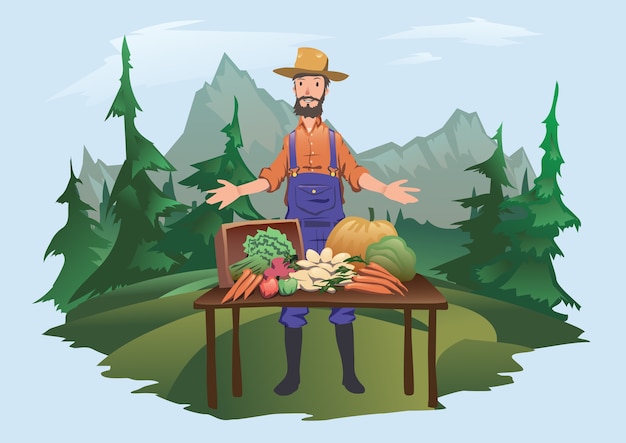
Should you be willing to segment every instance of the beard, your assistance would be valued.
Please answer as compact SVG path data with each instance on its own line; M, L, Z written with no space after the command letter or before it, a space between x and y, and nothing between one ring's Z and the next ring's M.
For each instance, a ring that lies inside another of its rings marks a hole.
M325 93L319 99L309 96L305 96L297 98L294 107L294 113L299 116L314 118L321 116L323 111L322 107L325 97ZM316 106L312 107L308 104L304 106L300 105L300 101L306 98L310 98L318 101Z

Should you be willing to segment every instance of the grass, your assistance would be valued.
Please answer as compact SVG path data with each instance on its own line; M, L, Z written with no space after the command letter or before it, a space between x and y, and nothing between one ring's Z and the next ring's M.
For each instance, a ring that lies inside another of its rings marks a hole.
M193 309L193 301L218 282L214 271L198 271L164 278L123 288L90 300L68 314L66 323L50 330L45 334L63 337L75 347L88 347L108 355L100 364L109 368L103 372L106 377L145 380L147 384L136 393L150 393L179 404L191 411L210 414L221 419L237 419L279 413L304 414L306 420L322 420L350 416L428 409L426 358L427 312L413 311L413 333L415 380L415 395L405 396L403 389L403 321L401 312L381 309L359 309L355 325L355 350L357 374L367 389L363 395L349 394L341 384L341 366L332 325L328 321L329 309L311 309L304 331L300 389L289 397L274 395L273 388L282 379L285 369L283 329L277 322L279 313L277 308L242 309L240 333L243 381L243 397L236 398L231 395L231 319L229 310L216 310L219 409L207 409L204 313ZM584 341L579 338L582 331L560 319L538 313L519 306L446 287L439 287L449 301L449 310L438 312L437 347L437 371L440 402L445 402L445 395L461 391L478 391L513 382L511 374L522 369L514 360L515 354L531 351L536 348Z

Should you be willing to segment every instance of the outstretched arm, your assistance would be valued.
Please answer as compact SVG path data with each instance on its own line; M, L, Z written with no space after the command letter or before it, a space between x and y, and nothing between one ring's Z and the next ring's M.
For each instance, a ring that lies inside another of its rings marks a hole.
M419 192L420 188L406 187L401 186L408 181L406 179L393 182L387 185L381 182L368 173L363 173L359 178L358 182L361 187L368 190L382 194L389 199L404 204L417 202L419 199L409 193L413 192Z
M208 190L207 193L214 194L206 199L206 203L211 204L221 203L218 209L222 209L235 201L238 197L266 191L270 186L269 182L264 178L260 178L253 181L237 186L231 183L226 180L218 179L217 182L223 185L222 187Z

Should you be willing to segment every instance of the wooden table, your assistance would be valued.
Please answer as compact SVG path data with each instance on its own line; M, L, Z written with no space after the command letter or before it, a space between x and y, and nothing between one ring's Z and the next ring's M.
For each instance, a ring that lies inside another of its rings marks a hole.
M240 309L258 307L343 307L401 309L404 311L404 393L411 396L414 392L412 340L412 310L429 310L427 355L428 363L428 406L435 408L438 403L436 372L436 311L449 308L446 299L427 279L417 274L414 279L405 283L409 291L405 296L397 295L376 295L353 291L340 290L333 294L317 292L307 292L300 290L288 297L277 296L270 299L264 299L257 292L246 300L240 299L223 304L220 303L228 288L214 288L201 296L194 303L194 309L204 309L206 316L207 388L208 406L213 409L217 409L217 376L215 318L215 309L231 309L233 325L232 346L232 394L236 397L242 396L242 381L239 330Z

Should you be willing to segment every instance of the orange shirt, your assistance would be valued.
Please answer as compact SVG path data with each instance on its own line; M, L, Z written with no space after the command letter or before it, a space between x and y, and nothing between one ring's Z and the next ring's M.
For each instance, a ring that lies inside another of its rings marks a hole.
M329 174L330 156L329 130L327 125L323 123L320 117L316 118L314 126L310 134L307 130L301 117L296 129L296 148L297 164L299 168L299 174L312 172L316 173ZM358 193L361 189L358 183L360 176L368 171L365 167L358 165L350 151L345 144L341 135L335 130L338 176L346 180L354 191ZM260 171L259 178L265 178L270 184L269 192L273 192L278 189L289 172L289 134L284 137L282 149L272 164ZM343 182L340 180L342 196L343 203ZM287 203L287 194L285 194L285 203Z

